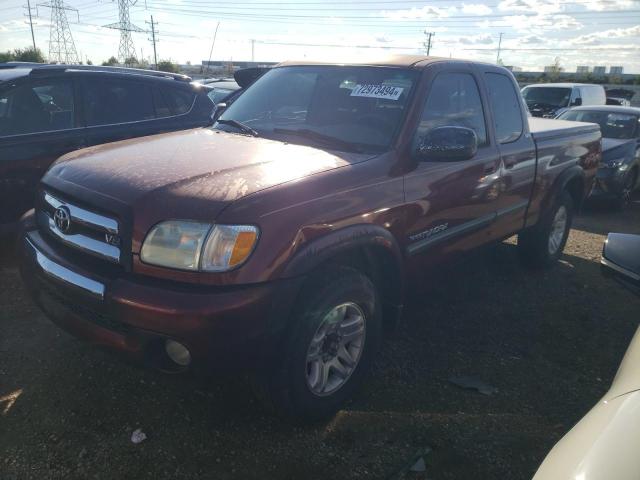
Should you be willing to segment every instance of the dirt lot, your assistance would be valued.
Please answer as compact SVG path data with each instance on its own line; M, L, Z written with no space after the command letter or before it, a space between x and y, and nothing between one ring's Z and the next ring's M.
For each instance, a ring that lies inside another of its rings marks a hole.
M244 379L215 378L208 381L164 375L131 367L70 337L51 324L26 297L11 253L4 247L0 265L0 479L96 478L317 479L334 478L529 479L549 449L606 391L639 319L640 301L600 275L598 261L607 231L640 233L640 199L624 215L606 210L587 211L576 220L563 261L549 272L528 273L519 264L510 241L476 255L448 271L433 272L438 279L411 298L403 326L386 344L369 383L357 398L329 424L295 428L273 417L254 400ZM490 396L462 389L448 382L453 374L477 377L498 390ZM426 474L398 474L429 446ZM138 446L130 442L131 432L139 427L149 436Z

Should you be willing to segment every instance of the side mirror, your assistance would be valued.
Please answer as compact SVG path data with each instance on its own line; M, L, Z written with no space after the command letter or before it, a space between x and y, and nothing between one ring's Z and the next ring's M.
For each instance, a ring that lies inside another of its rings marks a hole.
M575 99L574 100L571 104L571 106L581 106L582 104L582 99L579 97Z
M415 155L419 161L439 161L441 162L470 160L476 154L478 147L477 136L473 130L465 127L449 126L445 126L436 128L427 132L425 136L420 139Z
M601 262L601 270L603 275L616 279L624 286L640 297L640 235L614 233L610 233L605 242Z
M227 107L227 103L222 102L215 105L214 109L211 115L211 124L214 124Z

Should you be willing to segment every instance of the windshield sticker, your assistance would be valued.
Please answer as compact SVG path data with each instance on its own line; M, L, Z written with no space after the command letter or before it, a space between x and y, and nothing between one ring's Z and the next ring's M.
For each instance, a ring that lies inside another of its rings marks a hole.
M385 99L394 100L398 100L404 89L405 88L397 87L380 85L358 84L353 89L350 96L355 97L363 97Z

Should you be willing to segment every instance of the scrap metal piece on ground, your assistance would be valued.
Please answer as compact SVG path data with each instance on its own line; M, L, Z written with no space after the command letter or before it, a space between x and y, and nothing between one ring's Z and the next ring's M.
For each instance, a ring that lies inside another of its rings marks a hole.
M402 469L397 472L389 477L388 480L401 480L407 478L406 475L410 472L417 472L421 473L426 471L426 463L424 457L433 450L429 447L425 447L417 451L405 465Z
M497 388L494 387L487 384L481 380L475 377L465 376L454 376L449 379L449 382L461 388L466 389L470 389L475 390L484 395L488 396L493 394L497 392Z

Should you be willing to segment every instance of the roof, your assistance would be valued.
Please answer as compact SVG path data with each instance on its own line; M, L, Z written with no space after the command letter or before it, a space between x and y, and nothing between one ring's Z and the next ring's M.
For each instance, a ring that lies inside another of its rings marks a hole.
M107 73L117 74L138 75L172 79L179 81L190 82L191 78L185 75L159 71L134 68L106 66L80 65L52 64L43 64L16 62L7 62L5 63L0 63L0 81L4 81L11 80L28 75L52 73L52 74L70 71L83 71Z
M423 67L431 63L442 61L455 61L448 58L419 55L391 55L393 56L383 57L374 60L368 59L360 59L355 61L341 62L311 61L307 60L295 61L283 61L276 66L293 66L316 65L352 65L375 66L400 67Z
M625 106L607 105L594 105L588 106L573 107L569 110L574 111L599 111L603 112L616 113L636 115L640 115L640 108L636 107Z
M571 88L575 86L593 86L602 87L602 85L593 84L579 83L567 82L562 83L548 83L530 84L525 87L536 87L534 88L543 87L548 87L567 88Z
M22 77L27 76L31 72L31 68L13 68L9 69L0 69L0 82L10 81Z

